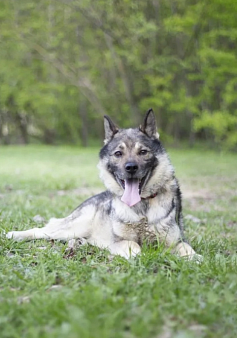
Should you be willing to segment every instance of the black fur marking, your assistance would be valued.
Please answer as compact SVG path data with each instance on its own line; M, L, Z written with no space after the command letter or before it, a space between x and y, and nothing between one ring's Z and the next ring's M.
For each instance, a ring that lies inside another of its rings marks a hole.
M137 140L142 144L151 150L152 153L157 154L161 154L165 153L165 150L162 144L159 139L153 139L146 135L141 132L139 132L138 138Z
M110 215L112 212L112 199L110 199L110 201L108 205L108 209L106 210L108 215Z
M176 180L175 178L176 182L176 188L175 192L176 202L176 213L175 218L176 222L178 225L180 229L181 235L181 241L188 243L184 236L184 227L183 223L182 206L182 194L179 185L177 178Z
M166 216L164 218L168 217L172 211L173 211L176 206L173 198L169 211L168 209Z
M106 145L102 147L99 153L100 160L101 159L102 159L108 155L108 144L106 144Z
M182 199L181 192L177 179L176 181L177 186L176 191L176 195L177 203L176 210L176 214L175 218L178 225L181 226L182 226L181 222L182 212Z

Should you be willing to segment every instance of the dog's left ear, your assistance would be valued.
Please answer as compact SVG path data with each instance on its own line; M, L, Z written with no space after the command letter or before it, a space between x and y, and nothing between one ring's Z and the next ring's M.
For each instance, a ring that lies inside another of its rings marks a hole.
M151 109L149 109L146 114L142 125L141 125L139 129L144 133L150 137L153 138L159 139L159 134L157 131L156 122L153 110Z
M104 142L105 144L109 142L110 138L111 140L112 138L118 131L118 129L110 118L106 114L104 117L104 126L105 134L105 138Z

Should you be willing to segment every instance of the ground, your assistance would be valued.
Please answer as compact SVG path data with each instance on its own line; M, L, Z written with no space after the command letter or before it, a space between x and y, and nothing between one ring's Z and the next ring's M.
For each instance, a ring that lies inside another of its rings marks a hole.
M208 337L212 338L237 337L237 277L236 273L237 261L237 154L214 153L200 150L173 150L169 152L183 191L184 209L186 228L186 235L197 252L205 257L201 265L192 262L187 262L172 255L160 245L153 247L143 247L142 255L128 261L118 256L112 259L108 252L89 246L82 246L75 252L67 250L67 243L40 241L17 243L4 237L4 233L13 229L26 229L37 225L53 216L64 217L86 198L104 189L98 178L96 166L98 158L98 149L84 149L60 147L29 146L31 147L0 147L0 265L0 338L15 338L20 337L39 338L91 338L95 337L106 338L116 337L133 338L138 337L171 338Z

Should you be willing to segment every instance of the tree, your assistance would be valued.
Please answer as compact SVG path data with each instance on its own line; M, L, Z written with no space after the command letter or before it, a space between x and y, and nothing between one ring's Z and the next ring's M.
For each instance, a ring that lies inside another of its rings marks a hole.
M235 16L237 5L232 1L210 0L181 0L138 1L130 0L109 1L101 0L44 0L37 2L33 0L9 1L0 0L1 25L0 78L2 86L0 100L0 140L6 143L39 141L47 143L67 142L87 145L92 134L94 139L101 138L103 133L101 119L104 114L108 114L124 127L138 124L144 112L151 107L157 112L159 124L163 137L172 139L176 142L187 139L192 146L196 138L210 141L217 145L234 149L237 144L236 128L237 124L236 97L236 46L237 26Z

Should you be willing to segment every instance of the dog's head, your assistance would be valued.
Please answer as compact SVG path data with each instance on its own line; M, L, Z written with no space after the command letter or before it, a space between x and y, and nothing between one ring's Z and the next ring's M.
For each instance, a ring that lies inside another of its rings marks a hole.
M118 196L122 196L121 200L128 205L132 206L138 203L141 199L141 197L145 198L156 193L158 188L162 185L160 181L162 168L169 166L169 162L166 153L159 140L159 135L157 131L155 117L151 108L146 114L143 123L139 128L133 129L118 129L108 116L104 116L105 138L105 144L100 153L100 159L99 168L101 172L101 177L106 187Z

